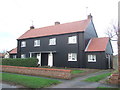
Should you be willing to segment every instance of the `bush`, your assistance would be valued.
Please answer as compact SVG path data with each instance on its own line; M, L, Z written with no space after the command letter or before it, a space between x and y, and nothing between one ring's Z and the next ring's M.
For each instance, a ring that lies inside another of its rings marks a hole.
M18 66L31 67L36 67L38 63L38 60L35 58L24 58L26 59L18 58L15 59L11 58L7 58L9 59L2 59L2 65L7 65L14 66Z

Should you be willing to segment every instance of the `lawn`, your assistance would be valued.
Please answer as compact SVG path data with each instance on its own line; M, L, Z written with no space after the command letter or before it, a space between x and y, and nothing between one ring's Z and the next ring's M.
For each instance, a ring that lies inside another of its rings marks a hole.
M36 77L29 76L19 75L6 73L0 73L0 77L1 75L2 74L2 79L3 81L12 82L16 84L22 85L29 88L41 88L48 87L52 85L60 83L61 82L57 80L47 79Z
M84 81L91 82L97 82L105 78L106 78L106 77L111 75L111 73L104 73L106 74L102 74L91 77L85 79Z
M86 72L83 70L72 70L71 72L72 74L76 74Z

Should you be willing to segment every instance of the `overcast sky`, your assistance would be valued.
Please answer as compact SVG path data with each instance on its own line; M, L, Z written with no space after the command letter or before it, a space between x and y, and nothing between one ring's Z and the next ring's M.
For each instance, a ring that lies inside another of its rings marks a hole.
M32 20L34 25L36 29L37 28L53 25L55 21L60 21L61 23L65 23L70 22L77 21L81 20L86 19L86 14L92 13L94 25L99 36L100 37L104 37L105 35L104 33L105 31L112 21L117 21L118 15L118 1L120 1L120 0L0 0L0 42L1 40L0 47L0 51L7 50L11 50L11 49L16 47L17 45L17 41L16 39L25 32L27 31L32 24ZM115 54L117 51L115 42L113 45ZM86 8L86 7L88 7L87 11Z

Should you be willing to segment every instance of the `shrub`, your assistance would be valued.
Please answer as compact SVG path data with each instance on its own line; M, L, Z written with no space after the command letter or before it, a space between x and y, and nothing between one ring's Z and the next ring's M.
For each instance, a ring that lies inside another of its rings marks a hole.
M24 58L26 59L18 58L15 59L11 58L7 58L9 59L2 59L2 65L7 65L14 66L18 66L31 67L36 67L38 63L38 60L35 58Z

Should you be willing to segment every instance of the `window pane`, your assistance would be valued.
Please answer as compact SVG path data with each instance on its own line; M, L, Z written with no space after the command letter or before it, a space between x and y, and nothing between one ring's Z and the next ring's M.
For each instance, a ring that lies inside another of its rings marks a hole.
M72 37L68 37L68 43L71 44L77 43L77 36L70 36Z
M26 42L24 41L21 42L21 47L26 47Z
M21 58L26 58L25 54L21 54Z
M56 45L56 38L51 38L53 39L49 39L49 45Z
M77 54L75 53L69 53L68 56L68 61L77 61Z
M88 62L96 62L96 55L88 55Z
M40 46L40 40L35 40L34 42L34 46Z

